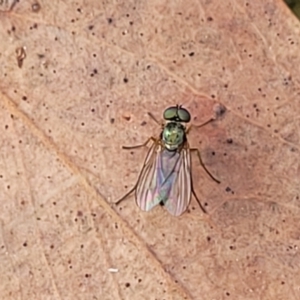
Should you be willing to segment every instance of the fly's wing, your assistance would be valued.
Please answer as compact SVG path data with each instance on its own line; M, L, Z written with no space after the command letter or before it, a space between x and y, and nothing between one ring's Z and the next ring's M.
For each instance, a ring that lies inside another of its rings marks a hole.
M171 184L168 198L164 201L164 205L171 214L175 216L179 216L186 210L191 198L191 161L190 152L189 148L184 148L180 150L182 151L175 153L178 155L176 163L173 168L173 172L170 176L172 184Z
M163 200L159 196L158 190L159 192L160 183L163 182L163 175L161 171L161 145L155 142L151 147L148 153L142 170L139 177L137 187L135 192L136 200L137 205L144 211L149 211Z

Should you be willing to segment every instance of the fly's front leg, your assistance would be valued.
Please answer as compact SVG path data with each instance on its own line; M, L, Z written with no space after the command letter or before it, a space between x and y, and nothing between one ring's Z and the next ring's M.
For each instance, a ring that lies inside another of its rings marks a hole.
M213 176L208 170L205 166L202 160L200 152L198 148L191 148L190 151L196 151L201 165L202 165L203 168L210 177L211 178L216 182L220 184L220 181Z
M150 112L148 112L148 114L152 120L162 127L164 126L164 123L163 122L159 122L154 115Z
M193 128L200 128L206 125L215 120L215 118L212 118L207 121L199 125L195 125L191 124L186 131L186 133L190 133L188 132Z

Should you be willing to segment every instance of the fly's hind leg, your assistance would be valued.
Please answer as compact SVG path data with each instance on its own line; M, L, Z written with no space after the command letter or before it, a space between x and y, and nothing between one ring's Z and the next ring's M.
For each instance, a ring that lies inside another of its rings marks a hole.
M209 176L211 178L216 182L219 184L220 184L220 181L213 176L208 170L205 166L202 160L200 152L198 148L190 148L190 151L196 151L201 165L206 172Z
M132 189L131 189L117 201L113 204L117 205L120 204L123 200L127 198L136 188L138 183L138 180Z
M204 213L208 213L207 212L203 206L198 198L194 189L193 182L192 180L191 185L191 189L192 193L199 205L201 209Z
M143 147L147 146L147 144L151 141L155 143L153 144L157 144L159 142L156 138L152 137L150 137L142 144L137 145L133 146L122 146L123 149L127 149L127 150L140 148ZM134 192L137 187L137 186L139 182L141 172L140 171L139 177L137 181L133 187L123 196L117 201L116 200L115 205L117 205L123 201L125 199L132 193ZM144 168L148 161L149 153L148 151L148 154L144 162L143 167ZM154 145L151 146L154 147ZM151 150L150 148L149 152Z

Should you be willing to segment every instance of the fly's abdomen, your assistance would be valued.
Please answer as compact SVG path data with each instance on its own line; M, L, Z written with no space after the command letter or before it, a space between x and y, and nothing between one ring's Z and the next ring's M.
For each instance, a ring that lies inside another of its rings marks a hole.
M177 164L179 156L179 155L176 151L172 152L174 151L163 150L161 154L159 166L158 164L158 179L157 186L158 188L156 198L157 196L159 201L160 199L160 202L166 202L169 198L170 192L174 183L176 182L178 173L178 168Z

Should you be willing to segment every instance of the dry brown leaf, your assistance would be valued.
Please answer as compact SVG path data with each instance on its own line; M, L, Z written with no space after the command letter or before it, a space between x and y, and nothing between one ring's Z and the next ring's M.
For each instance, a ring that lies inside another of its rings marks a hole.
M0 193L1 299L295 299L299 299L300 264L299 243L300 231L299 202L299 64L300 25L282 1L203 1L76 1L1 1L0 8L1 127ZM177 218L159 206L146 214L137 207L132 195L116 208L112 204L135 183L147 149L122 150L120 146L139 144L161 130L146 114L149 110L159 119L166 106L184 104L194 116L193 122L199 124L212 116L217 102L228 108L221 118L189 136L189 143L200 148L206 166L222 182L219 186L209 178L193 156L193 173L196 192L209 211L206 217L193 199L187 213Z

